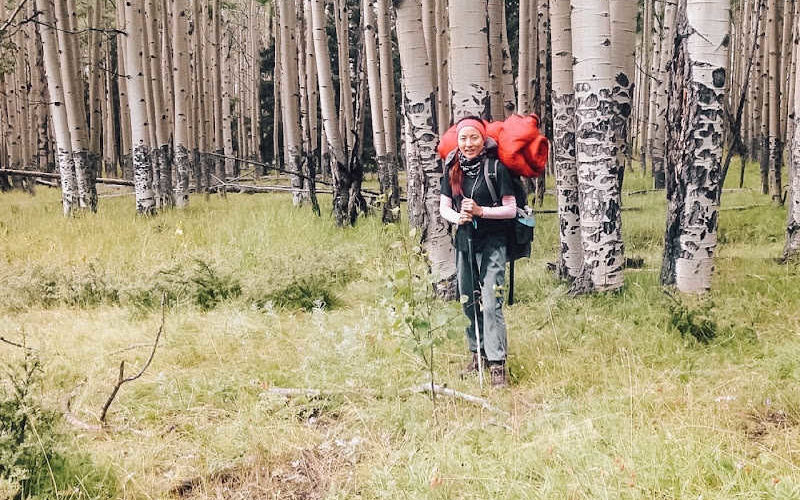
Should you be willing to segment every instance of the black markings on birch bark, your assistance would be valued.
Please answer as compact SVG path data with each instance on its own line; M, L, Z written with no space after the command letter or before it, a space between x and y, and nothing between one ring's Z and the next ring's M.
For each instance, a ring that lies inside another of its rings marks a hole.
M441 162L437 159L436 147L438 138L433 117L435 106L434 84L428 61L424 41L418 34L422 28L422 15L419 0L401 0L395 4L398 42L404 85L404 111L406 127L406 162L409 179L409 224L421 229L421 243L426 252L433 276L437 278L437 294L448 299L455 298L455 258L447 224L439 214L440 189L439 184L442 173Z
M662 285L675 285L681 292L704 292L710 288L716 239L718 216L717 190L721 175L724 117L725 78L728 50L724 41L728 35L727 24L728 8L723 0L700 15L693 17L691 26L687 14L687 4L692 7L697 0L681 0L678 5L677 29L672 57L668 98L667 147L666 167L668 208L665 235L665 247L661 273Z
M604 42L610 39L609 1L605 0L599 3L586 0L577 0L572 3L572 49L575 60L574 79L576 106L576 150L583 260L582 273L573 284L572 293L618 290L623 284L624 249L621 232L619 170L617 150L614 141L613 117L616 105L612 96L613 80L610 46Z

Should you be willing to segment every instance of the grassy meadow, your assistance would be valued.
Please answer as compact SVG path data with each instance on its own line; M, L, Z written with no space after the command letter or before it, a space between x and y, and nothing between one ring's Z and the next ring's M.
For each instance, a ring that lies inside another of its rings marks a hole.
M643 265L626 270L624 289L614 294L575 297L547 270L558 244L557 215L538 216L533 257L517 264L516 303L506 308L512 385L497 391L457 376L467 359L460 305L422 299L418 306L444 320L432 352L435 382L486 399L498 412L458 399L410 392L408 388L429 380L429 369L403 321L408 305L391 288L411 253L407 226L383 226L376 217L361 218L355 228L337 229L329 215L330 198L322 197L323 216L317 219L308 207L292 208L290 194L194 196L188 209L139 219L131 196L104 196L98 214L63 219L58 191L41 187L34 198L19 192L0 194L0 337L30 347L30 351L0 342L2 401L11 398L14 374L34 357L39 364L28 399L39 411L31 421L40 430L29 451L48 448L48 461L26 479L0 479L0 498L22 483L33 498L432 499L512 498L517 499L785 499L800 498L800 299L797 264L780 265L786 213L757 192L757 168L751 164L744 189L724 192L713 291L705 298L669 296L658 285L665 218L663 191L624 195L623 231L627 256L643 258ZM74 417L94 426L125 361L125 376L134 375L149 357L161 320L161 298L166 298L163 333L151 364L140 379L123 385L108 412L109 429L101 432L79 429L62 418L69 398ZM650 179L632 171L625 176L625 193L647 189ZM271 388L311 388L322 393L284 396ZM0 437L0 478L10 446ZM556 208L552 194L542 208Z

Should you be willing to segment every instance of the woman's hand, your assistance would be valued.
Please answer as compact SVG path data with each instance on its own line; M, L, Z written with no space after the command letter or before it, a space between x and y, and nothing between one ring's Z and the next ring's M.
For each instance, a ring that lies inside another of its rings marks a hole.
M461 211L462 213L466 212L473 216L481 217L483 214L483 207L479 206L473 199L467 198L463 198L461 206Z
M472 214L466 212L462 210L459 214L458 225L461 225L471 223L473 219Z

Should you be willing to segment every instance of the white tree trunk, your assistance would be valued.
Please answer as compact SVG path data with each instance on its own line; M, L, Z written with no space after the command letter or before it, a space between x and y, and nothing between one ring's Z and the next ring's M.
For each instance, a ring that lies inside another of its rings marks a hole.
M144 33L143 6L134 7L132 2L125 2L125 8L126 30L127 36L125 60L128 77L128 89L131 123L132 160L137 213L146 215L155 213L155 199L153 189L153 175L150 163L151 150L148 146L149 126L150 128L146 103L146 83L142 67L141 54L145 53Z
M583 259L583 255L580 228L580 210L575 145L575 94L572 67L573 62L572 45L572 37L569 2L556 1L551 12L551 19L553 32L552 45L552 88L553 110L553 153L556 181L560 234L558 273L560 278L572 281L580 275ZM524 84L520 89L528 87Z
M621 232L619 171L612 124L614 104L612 94L614 78L611 62L609 0L572 0L572 45L574 61L574 81L576 101L576 143L580 204L581 233L583 250L583 270L573 289L577 292L616 290L623 285L623 245Z
M189 203L189 172L190 168L188 114L190 106L190 84L188 46L188 35L189 29L187 0L171 0L173 7L173 72L175 85L174 104L174 162L176 169L176 185L175 200L178 208L183 208Z
M651 149L650 154L653 164L654 187L658 189L664 188L664 164L667 118L667 81L669 77L669 68L674 44L675 4L671 2L665 2L662 25L662 39L654 89L656 104L655 108L654 125L649 135L651 139Z
M613 98L615 102L615 116L613 124L616 144L618 149L618 160L622 166L620 173L624 172L624 167L632 154L628 146L628 139L633 98L636 26L637 12L638 8L637 3L630 0L610 0L611 14L611 34L612 62L614 77Z
M446 222L439 215L441 164L437 160L436 147L439 137L434 127L433 115L435 106L434 87L424 41L418 34L422 27L420 0L402 0L395 3L398 41L404 85L404 109L408 132L408 141L406 145L407 165L410 177L415 176L419 181L418 198L409 200L409 223L421 229L422 243L429 260L433 276L437 279L439 293L446 296L454 295L455 257ZM412 217L412 211L418 214Z
M95 182L97 162L97 157L89 154L88 124L87 120L84 93L84 83L77 66L78 41L75 34L62 30L58 30L57 37L61 56L60 60L62 83L64 91L64 101L69 127L70 139L75 171L78 196L78 202L81 208L87 208L93 211L97 210L97 195ZM63 26L69 18L66 0L55 0L55 16Z
M36 0L36 7L40 14L41 23L37 24L42 40L44 56L45 71L50 99L49 107L55 136L56 160L61 181L62 195L62 202L64 215L70 215L72 211L78 207L76 181L70 141L69 130L64 102L63 88L61 82L61 74L59 68L58 51L56 35L57 24L53 13L52 0Z
M470 115L487 117L491 114L489 92L490 88L489 73L489 60L487 46L487 0L451 0L449 21L450 29L450 64L451 104L454 121Z
M301 174L301 144L299 114L299 93L297 63L297 54L295 34L296 17L294 0L279 0L277 4L280 24L281 98L281 106L283 119L282 123L287 154L286 161L287 170L296 174ZM294 175L292 180L293 190L293 203L297 206L302 203L302 180L298 175Z
M790 148L789 198L786 237L786 241L783 254L784 259L794 258L800 255L800 100L794 95L793 100L793 134ZM795 69L793 81L795 92L800 88L800 72ZM800 18L795 28L800 35ZM795 39L795 55L797 50L797 43Z
M729 4L727 0L681 0L679 4L675 52L672 58L672 72L669 99L669 110L671 118L667 123L669 133L667 175L668 211L664 258L661 278L664 285L675 285L681 292L704 292L710 288L714 264L713 258L717 240L718 209L716 195L720 180L725 121L724 102L728 56L728 47L725 41L729 35Z
M314 46L317 57L317 66L322 122L329 150L336 165L332 170L334 181L334 214L337 225L345 225L348 221L350 178L348 169L349 163L338 124L338 116L335 103L327 35L325 31L325 18L322 0L312 0L312 14Z

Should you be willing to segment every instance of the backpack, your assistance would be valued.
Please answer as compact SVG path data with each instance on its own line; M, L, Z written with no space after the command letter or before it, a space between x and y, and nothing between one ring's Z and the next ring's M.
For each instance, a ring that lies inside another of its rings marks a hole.
M527 195L520 176L510 173L513 192L517 207L517 215L508 229L507 254L507 260L512 262L518 259L530 257L531 251L531 244L534 236L535 218L532 211L527 206ZM500 160L487 158L484 162L483 174L494 206L500 206L501 202L497 194L497 165Z
M515 263L517 259L530 257L535 225L535 218L532 211L527 206L527 197L525 189L519 176L509 172L511 176L512 189L517 205L517 215L509 224L507 236L507 259L509 263L509 286L508 305L514 305L514 285ZM497 164L500 160L487 158L484 162L483 174L494 205L499 206L501 201L498 199L496 186L497 182Z

